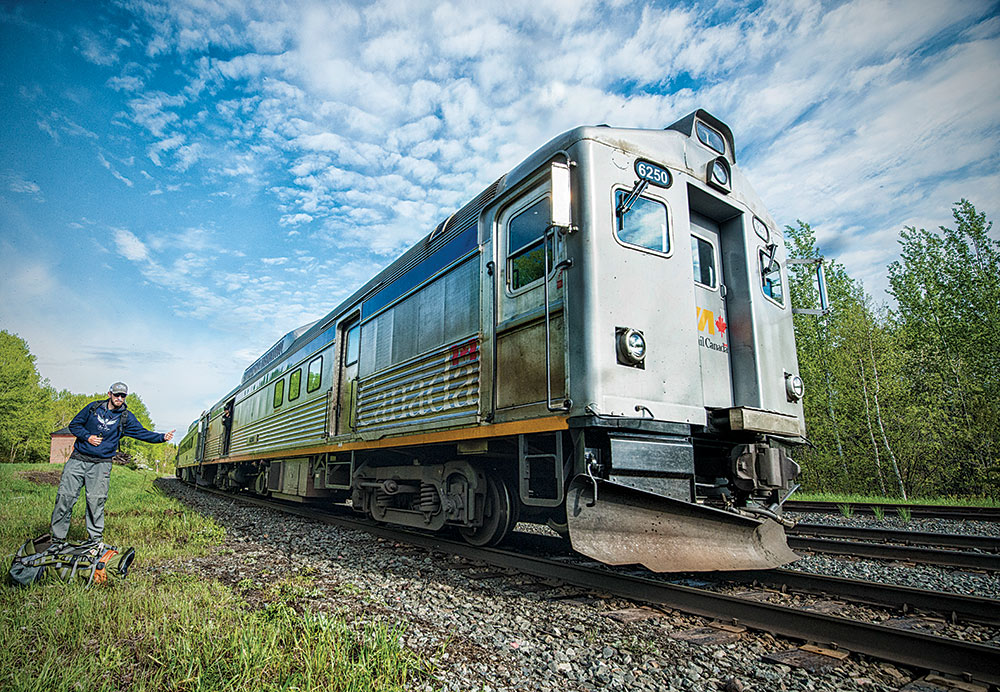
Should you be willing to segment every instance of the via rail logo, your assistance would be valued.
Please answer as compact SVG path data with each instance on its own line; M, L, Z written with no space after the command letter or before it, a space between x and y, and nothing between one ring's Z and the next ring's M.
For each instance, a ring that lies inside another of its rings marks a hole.
M698 339L699 346L715 351L728 353L728 346L724 339L728 326L724 318L721 314L717 316L710 310L696 306L696 314L699 334ZM718 330L718 339L710 338L716 336Z

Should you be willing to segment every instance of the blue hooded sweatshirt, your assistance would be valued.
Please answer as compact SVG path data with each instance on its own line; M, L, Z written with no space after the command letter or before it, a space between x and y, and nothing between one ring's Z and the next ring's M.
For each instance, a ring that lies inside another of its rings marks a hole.
M124 403L115 410L110 409L108 400L89 403L75 416L68 426L77 439L74 445L75 451L91 457L97 457L103 459L111 459L117 451L120 436L125 436L152 443L163 443L166 435L146 430ZM95 447L87 441L92 434L103 438L101 444Z

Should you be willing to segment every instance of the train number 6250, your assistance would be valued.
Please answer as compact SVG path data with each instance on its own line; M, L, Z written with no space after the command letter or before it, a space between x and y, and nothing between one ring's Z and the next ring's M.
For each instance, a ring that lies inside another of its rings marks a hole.
M641 160L637 160L635 164L635 172L641 180L645 180L649 183L660 187L667 188L672 184L672 177L668 170L662 167L647 161Z

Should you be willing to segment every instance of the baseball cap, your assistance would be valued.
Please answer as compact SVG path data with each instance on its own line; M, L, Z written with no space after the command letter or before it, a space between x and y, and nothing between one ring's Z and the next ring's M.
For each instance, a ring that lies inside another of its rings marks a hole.
M126 384L120 381L111 385L109 392L117 394L128 394L128 389Z

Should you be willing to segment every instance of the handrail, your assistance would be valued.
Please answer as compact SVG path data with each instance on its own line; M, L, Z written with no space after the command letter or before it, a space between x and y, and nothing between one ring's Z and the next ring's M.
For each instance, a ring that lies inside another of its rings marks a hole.
M549 291L550 278L548 269L549 263L549 239L555 226L549 225L543 233L543 273L545 328L545 358L546 380L546 403L548 411L568 411L571 407L571 401L565 398L560 404L554 405L552 400L551 363L551 313ZM572 259L567 258L562 260L552 268L552 278L556 277L561 269L572 267ZM564 341L564 347L567 341L566 318L566 311L563 309Z

